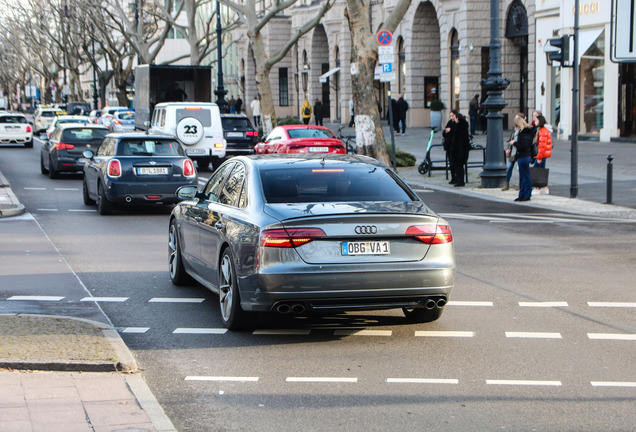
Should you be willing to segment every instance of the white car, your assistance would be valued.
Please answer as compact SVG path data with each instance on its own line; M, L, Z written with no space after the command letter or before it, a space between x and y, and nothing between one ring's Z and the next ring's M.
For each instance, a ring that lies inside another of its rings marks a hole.
M0 114L0 144L24 144L25 148L33 148L33 129L23 114L19 113L12 113L4 112Z
M158 103L154 109L150 126L150 132L155 133L168 134L177 138L190 158L197 161L199 169L206 169L211 162L215 170L224 160L227 145L225 140L219 107L214 103L180 102Z
M59 108L53 108L41 106L36 112L34 116L34 133L40 133L46 130L54 120L57 116L65 115L65 112Z
M114 113L112 119L110 123L109 130L112 132L130 132L135 130L135 115L134 111L129 110L127 111L118 111Z
M57 117L56 117L49 127L46 131L47 138L49 138L55 129L59 124L74 123L90 123L90 119L88 116L72 115L62 115Z
M110 127L110 124L112 121L114 113L120 111L126 111L130 109L120 106L110 106L102 109L101 116L98 118L97 123L102 124L107 127Z

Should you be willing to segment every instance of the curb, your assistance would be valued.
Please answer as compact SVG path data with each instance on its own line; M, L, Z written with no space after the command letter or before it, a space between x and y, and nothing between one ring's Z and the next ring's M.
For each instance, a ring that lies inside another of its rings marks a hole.
M0 171L0 194L6 194L10 200L11 204L0 204L0 217L8 217L20 215L25 212L25 206L21 204L16 196L12 190L8 181Z
M134 373L138 371L137 363L132 354L125 344L116 330L112 327L106 324L92 320L56 315L26 314L2 314L7 316L42 317L63 320L67 320L80 321L91 325L101 330L102 336L107 340L114 352L116 357L115 361L44 361L40 362L0 359L0 368L24 370L64 371L87 372L115 372Z

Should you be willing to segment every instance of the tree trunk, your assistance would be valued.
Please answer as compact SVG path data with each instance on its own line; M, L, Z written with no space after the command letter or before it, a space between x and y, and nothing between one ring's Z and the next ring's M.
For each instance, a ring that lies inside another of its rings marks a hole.
M268 66L266 61L255 61L256 71L255 77L257 89L261 98L262 122L264 136L270 133L273 128L277 126L277 119L271 90L270 79L271 66ZM266 59L268 58L262 37L260 33L251 39L253 43L252 47L254 58Z

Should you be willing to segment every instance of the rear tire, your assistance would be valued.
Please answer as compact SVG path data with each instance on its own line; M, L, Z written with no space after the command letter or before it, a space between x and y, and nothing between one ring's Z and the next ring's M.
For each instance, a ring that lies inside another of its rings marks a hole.
M209 170L210 160L210 158L197 158L196 161L198 170L203 171Z
M239 330L245 328L247 321L247 315L242 309L240 305L240 296L237 284L237 280L234 267L234 262L228 247L223 252L219 268L219 299L221 316L224 326L231 330Z
M183 263L179 237L176 222L172 220L169 227L169 270L170 278L173 284L178 286L191 284L194 280L186 272Z
M113 210L113 205L108 199L105 194L105 191L102 183L100 181L98 184L98 198L97 203L99 215L108 215L112 214Z
M49 171L48 170L44 165L44 161L42 155L40 158L41 165L41 172L43 175L47 175Z
M49 157L49 163L48 174L50 179L55 179L59 178L59 172L55 170L52 160Z
M432 322L440 318L443 312L443 308L438 308L436 307L432 309L420 308L402 308L404 314L408 322L413 323L425 323Z
M86 182L86 178L84 176L83 185L83 201L85 205L94 205L97 203L92 199L91 199L88 193L88 187Z
M33 141L28 141L30 142L25 142L25 148L33 148Z

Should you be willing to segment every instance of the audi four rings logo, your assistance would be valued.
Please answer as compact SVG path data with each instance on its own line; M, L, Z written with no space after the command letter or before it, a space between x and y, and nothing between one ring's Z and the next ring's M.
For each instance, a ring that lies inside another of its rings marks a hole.
M358 234L376 234L378 230L376 226L356 226L355 229L355 233Z

